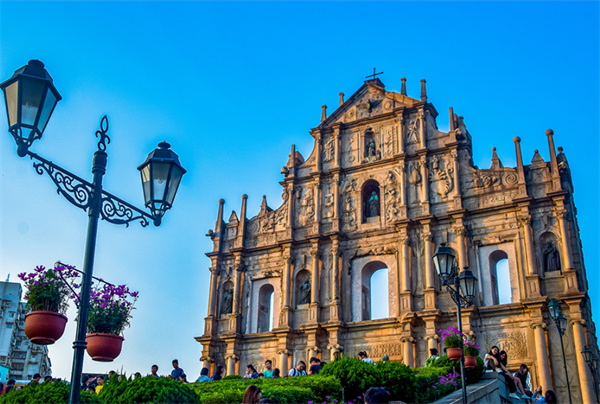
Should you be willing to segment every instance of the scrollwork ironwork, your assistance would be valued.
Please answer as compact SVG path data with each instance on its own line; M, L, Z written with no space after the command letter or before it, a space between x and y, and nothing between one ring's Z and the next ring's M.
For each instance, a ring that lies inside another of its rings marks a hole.
M109 128L109 125L108 120L106 115L105 114L101 120L100 127L100 129L96 131L96 137L100 137L99 141L98 142L98 150L105 151L106 151L106 148L107 144L110 144L110 138L107 133Z
M92 184L73 174L57 166L51 162L29 151L28 154L31 158L40 161L33 163L33 167L39 175L43 175L45 171L50 177L57 187L57 193L62 195L73 205L86 211L90 207L92 199L93 188Z
M102 203L100 212L102 220L115 224L125 224L127 228L130 222L139 220L142 227L147 227L149 224L147 217L154 221L154 218L146 213L135 208L121 200L103 191Z

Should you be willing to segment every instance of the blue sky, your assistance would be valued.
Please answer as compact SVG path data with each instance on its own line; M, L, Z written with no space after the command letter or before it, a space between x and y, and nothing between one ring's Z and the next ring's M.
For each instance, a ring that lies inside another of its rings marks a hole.
M99 364L86 358L84 372L117 369L146 372L156 362L163 374L170 372L172 359L176 357L191 379L199 375L201 346L192 338L202 334L207 308L210 261L203 254L212 248L205 234L215 223L219 197L226 199L225 216L241 207L241 194L249 194L249 217L258 213L263 193L272 208L281 204L280 172L294 143L306 158L313 148L308 130L319 124L322 103L329 105L328 114L336 108L339 91L351 96L376 66L388 90L400 91L400 78L406 76L408 95L418 99L421 79L426 78L429 99L440 113L438 127L448 129L448 106L464 117L473 139L475 165L490 167L493 146L506 167L516 165L513 136L521 136L524 162L529 164L535 149L548 161L546 129L554 129L556 145L564 147L573 175L578 216L596 323L600 321L599 257L599 45L598 2L140 2L36 2L0 1L0 78L4 80L34 57L44 62L62 96L44 135L31 149L88 179L95 145L94 134L104 113L110 120L109 163L104 183L107 190L139 206L143 205L138 166L159 142L167 139L187 170L174 205L160 228L122 227L101 222L99 229L95 274L115 283L124 283L141 292L130 330L126 330L123 354L112 364ZM56 194L52 181L35 173L30 162L18 157L8 131L0 139L0 279L60 260L82 268L87 216ZM74 328L72 320L63 338L50 349L55 377L70 377ZM0 128L7 128L5 113L1 113Z

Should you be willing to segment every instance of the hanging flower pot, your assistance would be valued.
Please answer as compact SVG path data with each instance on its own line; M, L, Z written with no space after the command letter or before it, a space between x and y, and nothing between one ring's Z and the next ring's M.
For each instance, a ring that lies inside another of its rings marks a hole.
M42 345L48 345L53 344L63 335L68 317L58 313L50 311L33 311L27 314L26 313L24 330L26 335L32 343Z
M473 356L465 356L464 364L466 368L474 368L477 364L477 357Z
M450 360L457 360L461 358L463 352L461 348L447 348L447 355Z
M118 335L100 333L86 334L87 348L86 347L87 352L93 360L101 362L111 362L117 357L118 357L121 351L124 338Z

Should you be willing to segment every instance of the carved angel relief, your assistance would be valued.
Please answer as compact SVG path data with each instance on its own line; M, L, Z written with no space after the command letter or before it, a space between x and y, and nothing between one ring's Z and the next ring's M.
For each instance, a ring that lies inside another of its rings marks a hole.
M398 207L399 201L400 196L398 191L396 177L399 173L395 170L390 170L386 176L385 189L385 204L386 208L385 215L385 219L387 223L391 223L398 219L399 219L399 211Z
M406 139L406 143L407 145L420 143L419 128L419 120L416 118L414 118L409 121L407 130Z

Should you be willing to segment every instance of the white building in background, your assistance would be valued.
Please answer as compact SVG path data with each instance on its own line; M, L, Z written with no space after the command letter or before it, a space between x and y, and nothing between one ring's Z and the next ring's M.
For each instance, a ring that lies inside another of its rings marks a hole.
M20 283L8 282L0 282L1 303L0 308L0 365L9 368L9 375L1 374L0 379L30 380L36 372L43 376L51 375L51 364L48 354L47 346L32 344L24 332L25 315L26 315L25 303L21 301L22 289Z

